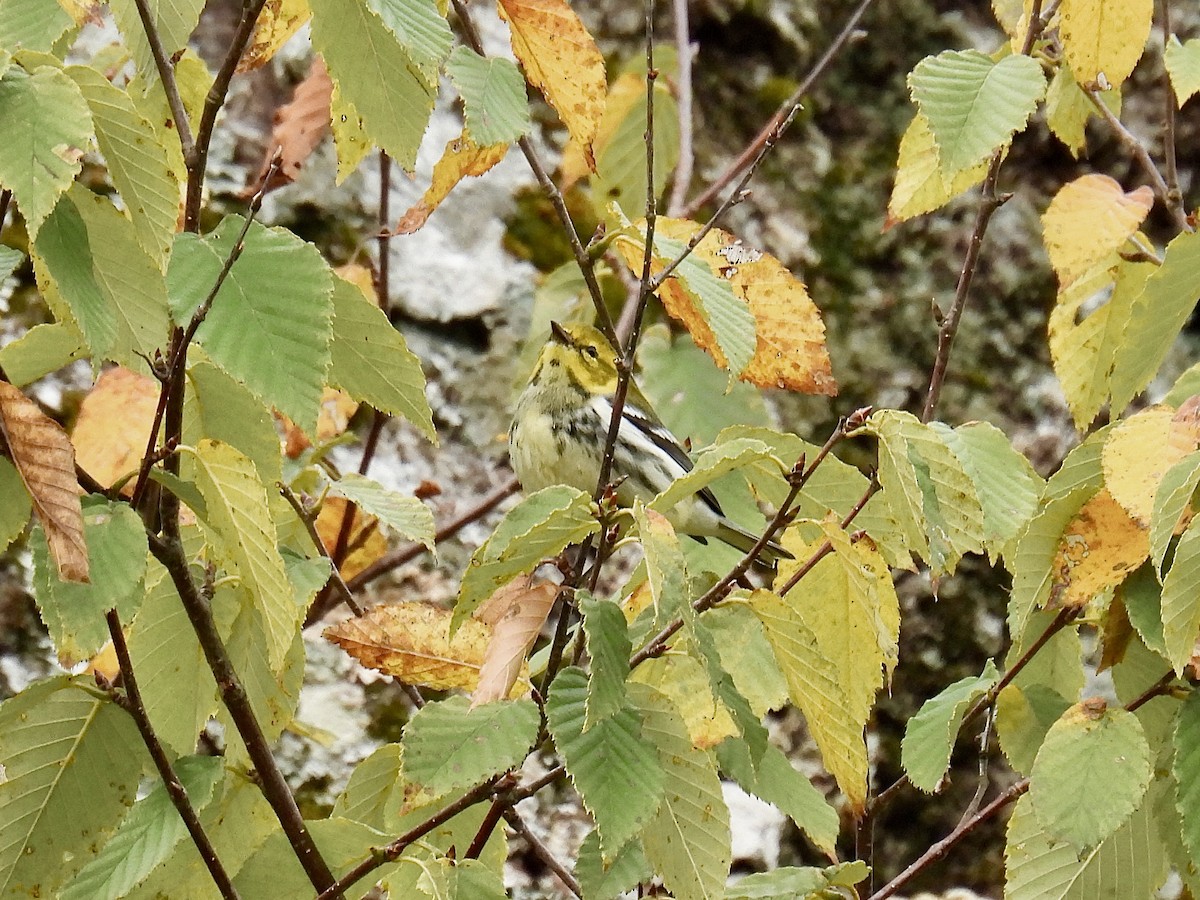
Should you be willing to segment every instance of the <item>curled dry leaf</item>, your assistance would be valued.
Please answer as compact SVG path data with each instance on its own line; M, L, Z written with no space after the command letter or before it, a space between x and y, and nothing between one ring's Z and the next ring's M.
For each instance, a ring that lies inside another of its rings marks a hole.
M307 77L297 85L291 101L276 111L272 130L259 171L243 192L247 198L255 193L269 169L277 148L281 151L281 164L266 188L270 190L290 184L298 177L303 165L330 128L330 109L333 86L321 56L315 56Z
M403 215L396 226L395 234L410 234L421 228L432 213L462 179L469 176L480 176L498 164L507 153L509 144L494 144L481 147L472 142L465 133L448 142L441 158L434 167L431 184L420 200Z
M492 628L493 634L487 646L477 686L472 699L471 708L508 697L520 674L528 653L535 641L557 597L559 586L554 580L541 578L535 573L531 576L522 575L495 592L476 612L477 617Z
M63 429L39 410L20 390L6 382L0 382L0 425L12 459L31 498L35 512L44 529L50 552L61 580L84 583L89 582L88 554L84 536L80 491L75 472L75 455L69 438Z
M152 379L121 366L105 370L83 401L71 437L79 466L105 487L110 487L119 479L136 471L147 445L159 397L159 384ZM133 483L131 479L122 487L122 496L132 495Z
M406 683L437 690L476 690L485 655L493 631L482 622L472 619L464 623L451 639L448 635L452 612L430 603L412 602L378 606L359 618L351 619L326 629L323 635L365 666L395 677ZM519 696L529 690L528 669L523 665L510 696Z

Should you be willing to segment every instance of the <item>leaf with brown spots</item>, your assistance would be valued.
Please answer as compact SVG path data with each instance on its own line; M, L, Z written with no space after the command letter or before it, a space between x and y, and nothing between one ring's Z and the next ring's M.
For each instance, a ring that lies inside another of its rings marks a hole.
M1127 575L1143 563L1149 555L1149 533L1104 489L1087 502L1063 532L1052 568L1053 585L1050 604L1062 607L1077 608L1084 606L1092 597L1121 583Z
M248 45L237 66L236 72L241 73L259 68L271 59L276 53L312 16L307 0L266 0L257 20Z
M288 185L297 179L305 162L330 129L330 114L333 85L321 56L316 56L313 60L308 76L296 86L291 101L276 111L272 130L259 171L244 189L243 194L247 198L255 193L269 170L277 149L281 152L281 163L266 187L270 190Z
M431 184L421 199L402 216L395 228L395 234L410 234L421 228L432 213L458 183L468 176L480 176L498 164L507 153L509 144L494 144L481 147L473 143L465 133L448 142L441 158L434 167Z

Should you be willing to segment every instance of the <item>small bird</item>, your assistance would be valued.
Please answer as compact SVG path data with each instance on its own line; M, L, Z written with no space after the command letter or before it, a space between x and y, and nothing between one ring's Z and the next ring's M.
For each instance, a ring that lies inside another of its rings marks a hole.
M510 457L517 477L526 491L536 491L554 484L565 484L589 493L596 488L618 380L616 353L606 337L592 325L551 323L551 338L543 347L528 383L519 400L509 432ZM611 481L617 484L615 495L619 506L630 507L636 497L647 502L693 468L693 462L673 434L663 424L637 386L631 381L617 434ZM714 537L746 553L759 538L727 519L713 493L706 487L665 513L676 530L705 543L705 537ZM764 563L792 555L773 542L761 553Z

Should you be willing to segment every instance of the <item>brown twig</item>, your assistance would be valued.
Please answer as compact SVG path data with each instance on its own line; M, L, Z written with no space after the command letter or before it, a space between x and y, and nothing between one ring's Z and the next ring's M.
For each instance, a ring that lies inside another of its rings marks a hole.
M579 883L569 870L557 859L549 849L532 831L516 810L509 807L504 810L503 814L510 827L525 840L533 852L559 879L568 890L577 897L583 897L582 889Z
M607 338L616 345L616 334L611 316L604 301L603 294L596 276L594 264L575 227L561 192L550 177L536 149L527 135L516 141L536 179L550 201L571 247L572 253L580 269L597 315L598 325ZM481 56L487 56L482 41L470 15L465 0L451 0L464 38L468 46Z
M337 566L333 564L328 551L314 524L314 516L288 486L281 481L276 483L277 489L299 517L320 555L331 562L331 570L330 583L355 616L361 616L363 611L354 598L342 577Z
M106 621L120 670L125 701L122 705L133 718L168 795L180 816L220 895L227 900L236 900L239 895L219 858L192 805L186 789L178 777L149 719L137 682L119 614L114 608L106 613Z
M150 535L150 550L167 570L178 593L218 687L220 696L245 746L256 771L261 791L274 812L310 882L319 893L334 887L335 880L312 838L251 706L245 689L233 666L212 616L209 599L202 594L191 574L183 548L177 536L164 540ZM340 896L340 889L328 896Z
M710 202L748 166L758 166L768 141L776 140L799 108L803 97L809 93L814 85L851 38L859 21L874 0L861 0L829 47L813 66L790 97L784 101L756 136L735 160L729 164L707 188L679 210L679 215L689 217L706 204Z
M190 124L175 77L174 68L163 45L157 26L146 0L134 0L167 101L172 115L185 161L192 155L195 144Z
M674 34L678 68L676 83L678 91L677 103L680 138L679 157L673 178L672 187L667 206L667 214L672 217L681 216L692 177L694 164L693 109L693 87L692 83L693 49L690 42L690 32L687 0L672 0Z
M493 798L491 804L465 853L465 859L478 859L499 822L503 816L509 802L508 798L503 794L498 793Z

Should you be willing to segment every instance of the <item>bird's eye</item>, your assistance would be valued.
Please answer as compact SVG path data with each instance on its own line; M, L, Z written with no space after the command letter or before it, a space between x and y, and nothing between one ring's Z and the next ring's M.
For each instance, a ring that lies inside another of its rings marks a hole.
M591 345L584 347L584 352L593 359L598 359L598 351L596 347Z

